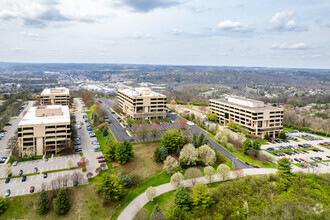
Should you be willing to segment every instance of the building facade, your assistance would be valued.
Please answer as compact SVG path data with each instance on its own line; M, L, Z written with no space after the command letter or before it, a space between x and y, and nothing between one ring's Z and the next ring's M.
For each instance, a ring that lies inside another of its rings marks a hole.
M37 104L40 105L44 106L45 105L69 105L70 103L70 94L68 89L66 88L51 88L49 89L44 89L40 96L37 99Z
M71 143L70 136L71 138L70 121L70 114L68 106L54 105L31 107L25 115L18 125L18 139L19 153L21 157L28 157L38 155L52 154L56 154L65 149L69 147Z
M166 114L165 107L166 109L166 96L152 91L148 88L137 88L133 89L122 89L118 90L118 100L119 106L124 114L128 117L134 120L154 119L165 118Z
M283 119L283 109L266 105L261 101L254 100L240 97L229 96L221 99L211 99L210 104L211 112L218 114L218 122L225 125L229 122L232 121L240 125L252 134L263 137L267 134L271 137L274 138L278 137L283 127L282 125Z

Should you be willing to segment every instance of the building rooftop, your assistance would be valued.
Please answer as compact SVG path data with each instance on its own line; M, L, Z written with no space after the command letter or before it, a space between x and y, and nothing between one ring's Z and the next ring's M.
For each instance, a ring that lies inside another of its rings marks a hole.
M35 107L31 107L20 122L19 122L18 126L27 125L45 124L62 123L70 123L70 115L69 108L68 106L56 105L47 105L49 106Z
M153 91L149 88L141 87L139 88L129 88L121 89L117 90L120 91L128 95L135 97L147 97L160 96L167 97L164 95Z
M69 95L69 89L63 87L59 87L57 88L47 88L42 91L41 95Z
M211 99L212 101L225 103L237 106L238 107L249 109L252 111L257 111L269 109L267 110L274 110L279 111L277 110L282 110L282 108L275 107L267 105L264 104L264 102L256 100L250 99L244 97L232 96L226 96L226 97L219 99Z

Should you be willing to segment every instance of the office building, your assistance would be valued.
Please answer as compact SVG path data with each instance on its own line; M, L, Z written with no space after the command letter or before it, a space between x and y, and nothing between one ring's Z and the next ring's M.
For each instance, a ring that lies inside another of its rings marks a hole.
M275 138L278 137L283 127L282 125L283 117L283 110L284 109L266 105L265 106L264 102L240 97L239 97L234 96L230 96L220 99L210 99L210 106L212 113L216 113L218 116L218 122L225 125L229 122L232 121L242 126L251 133L255 135L263 137L267 134L271 137Z
M118 102L123 114L130 118L135 120L152 119L166 118L166 110L165 112L166 104L166 96L156 92L152 91L148 88L141 88L129 89L118 89Z
M70 126L70 114L68 106L54 105L49 105L45 106L31 107L25 115L18 125L18 138L19 154L23 157L29 155L29 156L51 154L56 154L70 146L70 137L71 133Z
M69 90L66 88L51 88L49 89L44 89L40 96L37 99L37 104L40 105L69 105L70 103L70 97Z

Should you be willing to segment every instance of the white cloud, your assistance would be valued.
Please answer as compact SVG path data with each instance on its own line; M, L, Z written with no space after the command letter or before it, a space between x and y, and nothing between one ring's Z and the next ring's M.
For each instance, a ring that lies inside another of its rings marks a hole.
M294 14L295 15L293 11L283 11L277 13L271 18L270 23L270 30L279 31L284 31L282 32L289 31L287 32L294 31L305 31L309 29L306 26L297 24L294 18Z
M139 39L147 38L151 38L151 35L148 33L144 34L146 33L135 32L133 35L134 38Z
M307 44L303 43L297 43L289 45L285 43L281 43L283 44L273 44L271 47L271 48L276 49L281 49L288 50L286 49L296 50L300 50L307 49L310 47Z
M175 35L182 35L183 34L182 30L178 29L172 29L170 32L170 34Z
M27 32L20 32L20 35L27 37L36 38L34 37L39 37L39 34L35 33Z
M249 32L254 30L254 28L250 26L244 25L243 25L239 22L235 22L230 20L226 20L219 23L217 27L218 27L219 30L234 32Z

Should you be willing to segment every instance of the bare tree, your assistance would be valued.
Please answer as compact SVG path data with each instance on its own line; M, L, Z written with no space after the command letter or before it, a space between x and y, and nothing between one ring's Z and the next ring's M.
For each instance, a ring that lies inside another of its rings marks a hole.
M62 179L62 184L64 188L67 188L69 180L70 180L70 176L71 175L67 174L63 176Z
M149 127L151 128L149 129L151 134L154 139L156 139L159 135L159 126L157 124L153 124Z
M143 122L136 131L136 134L139 139L143 141L144 141L147 136L149 132L149 125L145 122Z
M184 175L185 179L189 179L194 187L195 183L196 185L196 180L198 177L202 177L203 175L201 171L197 168L188 168Z
M73 159L72 158L68 158L66 164L69 170L70 169L73 167Z
M12 164L6 164L4 168L4 172L6 176L12 175L13 173L12 168Z
M72 173L71 177L72 181L77 183L77 184L81 183L81 182L83 178L83 174L79 172L75 172L73 173Z
M107 165L105 164L107 163L103 163L99 166L103 169L105 169Z
M21 156L26 157L31 157L35 155L35 148L33 147L29 147L25 149L22 154L24 154Z

